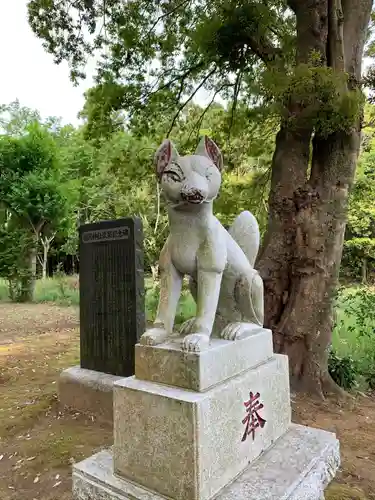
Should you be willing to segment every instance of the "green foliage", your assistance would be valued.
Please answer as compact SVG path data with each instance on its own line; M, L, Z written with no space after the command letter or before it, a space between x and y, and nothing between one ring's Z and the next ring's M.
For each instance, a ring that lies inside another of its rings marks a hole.
M267 201L269 189L269 171L263 168L244 175L233 171L225 176L219 197L215 202L215 212L217 216L225 226L230 226L236 216L244 210L251 210L257 218L262 235L264 233L267 221Z
M20 232L26 235L23 241L24 248L17 247L19 251L17 255L21 260L18 264L19 269L12 279L8 278L12 288L11 299L19 300L31 300L35 275L35 261L39 238L46 232L57 231L56 227L62 228L67 220L67 199L61 181L61 172L57 158L57 145L54 135L58 127L54 127L54 133L45 126L34 120L39 115L14 103L9 106L3 106L2 127L6 133L0 136L0 196L2 211L5 216L0 221L0 229L10 234ZM48 125L55 126L57 121L51 120ZM15 250L7 237L8 247ZM3 116L4 112L9 119L8 125Z
M332 349L330 352L328 367L329 367L329 372L334 381L341 387L346 390L353 389L357 384L356 380L359 374L357 366L355 362L351 356L339 357Z
M90 89L86 92L86 101L80 116L86 120L83 132L85 139L96 139L107 138L115 132L123 128L124 121L121 115L122 110L127 108L126 97L126 87L112 82L105 82Z
M276 113L288 121L289 126L299 127L312 126L318 134L325 138L335 131L349 131L360 118L365 100L364 95L358 90L348 91L348 74L336 72L331 68L319 65L312 60L310 65L302 64L295 67L290 73L286 73L278 68L272 68L264 72L262 82L266 94L274 100L272 106ZM299 110L289 117L287 108Z
M6 227L0 227L0 277L6 280L8 286L9 298L14 301L18 302L23 300L25 296L25 287L32 278L28 261L28 250L32 244L29 232L24 229L4 226Z
M375 390L375 366L372 366L370 370L365 374L365 380L367 384L371 390ZM374 362L375 364L375 359Z
M337 131L348 131L360 116L365 99L360 91L348 89L348 74L327 66L321 54L311 47L309 64L296 63L296 18L284 0L275 0L271 2L206 0L195 2L184 0L149 1L135 0L128 2L113 0L104 4L97 2L58 0L44 0L29 0L28 7L30 25L36 35L43 40L45 48L55 56L56 61L66 60L70 63L72 80L76 81L83 76L87 55L98 54L96 86L88 92L86 105L83 114L88 120L86 131L89 137L105 136L119 129L126 118L137 116L150 102L165 102L163 120L164 132L169 129L164 119L170 115L167 109L181 111L196 95L202 87L214 98L219 95L234 102L234 112L237 101L244 99L249 109L261 104L268 116L287 117L291 125L303 126L307 123L323 137ZM290 117L289 109L295 110Z
M0 105L0 129L3 134L10 136L19 136L23 135L25 131L31 123L41 122L41 118L39 112L22 106L18 100L17 100L7 105Z
M341 305L346 315L351 316L354 321L351 325L347 327L349 331L352 330L356 330L358 336L360 337L364 335L375 335L375 290L370 287L362 287L359 289L348 292L341 300Z
M5 167L0 180L0 193L15 223L33 233L41 231L40 235L56 233L55 242L60 252L76 255L78 250L77 228L82 223L135 215L140 216L143 222L145 238L145 270L154 269L167 231L167 218L163 199L160 195L152 162L154 153L164 137L165 125L172 120L175 111L168 100L170 93L165 92L166 100L161 99L161 94L148 102L138 114L117 130L96 128L96 135L89 139L86 125L77 130L70 126L58 126L51 130L37 122L25 122L24 127L18 127L19 135L5 135L0 137L0 159ZM181 154L193 153L197 144L199 130L204 130L212 136L222 149L228 172L224 174L222 192L216 208L225 223L230 222L243 209L253 210L265 220L266 214L265 200L268 189L268 172L273 152L275 125L273 121L251 115L243 104L239 103L235 122L230 111L217 103L207 110L192 104L187 106L177 120L171 135ZM22 107L25 117L38 115ZM232 134L231 141L227 140L230 128Z
M79 306L79 295L78 276L68 276L61 274L60 276L44 279L38 279L35 284L34 301L36 303L41 303L52 302L61 305L67 306L71 305L75 306ZM9 291L9 287L7 286L7 282L0 279L0 300L10 300Z
M152 162L154 153L164 137L163 128L166 120L172 120L171 108L167 109L162 101L155 100L151 102L128 123L129 128L115 132L105 138L95 137L94 143L85 141L84 134L75 134L63 145L60 159L66 166L68 192L76 192L76 197L71 199L76 208L72 213L70 228L66 236L68 240L63 249L73 252L76 248L76 233L77 221L86 222L120 217L125 214L141 216L144 229L145 265L147 272L155 266L166 236L167 220L164 201L159 192ZM231 120L231 112L217 104L206 110L194 105L187 106L178 121L179 127L174 129L171 136L181 154L193 153L198 141L197 131L204 128L221 147L229 173L224 173L223 188L215 210L221 212L224 224L244 209L257 210L261 205L261 213L265 214L265 198L268 192L267 173L271 160L275 130L272 121L252 122L241 105L233 129L232 141L227 141L228 128ZM252 177L255 170L259 173ZM244 174L244 181L239 181Z
M186 320L194 316L196 311L196 305L190 293L186 287L184 287L179 302L176 314L175 323L176 325L180 325ZM155 320L158 303L159 295L159 291L158 287L151 286L146 288L146 316L148 321L151 321Z
M362 153L359 164L354 187L351 193L346 236L346 240L344 244L344 255L343 259L344 271L348 272L354 277L358 277L362 273L363 282L366 280L368 274L375 270L375 159L375 144L374 139L370 139L366 146L366 150ZM371 108L368 112L372 112Z
M374 288L368 287L360 287L356 288L342 288L339 292L338 299L336 304L337 320L333 335L333 347L334 355L343 362L337 370L346 369L353 367L357 373L357 377L358 381L363 380L366 386L372 386L375 376L375 337L374 333L375 323L375 292ZM338 366L338 361L331 362Z
M224 2L213 12L207 13L197 24L197 30L194 36L198 49L221 67L228 68L233 71L241 70L245 66L254 64L254 55L252 51L246 49L249 44L254 46L254 40L264 41L271 36L272 30L278 30L277 11L268 5L257 2ZM269 58L281 55L281 50L268 54Z
M56 152L53 137L36 123L28 127L25 135L18 137L4 135L0 137L0 167L1 171L0 182L0 198L7 208L24 223L36 227L43 222L51 222L61 217L65 207L65 198L59 187L59 173L56 163Z
M36 284L35 295L35 302L52 302L57 303L60 305L79 305L79 283L78 276L67 276L59 269L55 274L53 278L49 278L42 280L38 280Z

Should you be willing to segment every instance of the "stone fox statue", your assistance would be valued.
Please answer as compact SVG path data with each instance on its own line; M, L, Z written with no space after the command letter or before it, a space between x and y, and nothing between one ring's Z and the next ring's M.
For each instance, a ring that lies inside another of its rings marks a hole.
M190 276L190 289L197 305L196 317L185 322L179 331L183 336L182 349L186 351L200 351L208 348L211 335L229 340L241 339L251 334L255 325L263 326L263 282L254 265L260 242L259 228L255 218L249 211L242 212L227 231L213 214L213 202L219 193L223 163L222 155L216 144L207 137L202 137L194 155L180 156L170 140L164 140L155 156L156 171L168 208L170 233L160 255L161 290L157 315L153 328L147 330L140 340L141 344L152 345L163 343L172 335L176 311L184 275Z

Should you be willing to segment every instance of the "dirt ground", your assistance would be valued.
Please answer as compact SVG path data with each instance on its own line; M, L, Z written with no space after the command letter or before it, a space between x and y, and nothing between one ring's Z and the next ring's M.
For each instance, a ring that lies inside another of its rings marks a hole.
M0 500L71 500L71 484L70 473L72 464L111 444L112 438L112 429L99 424L92 417L73 413L59 411L56 392L56 382L62 369L78 362L79 354L79 343L77 310L72 308L61 308L51 305L26 305L0 304ZM335 401L318 402L306 397L293 397L294 421L336 432L341 442L342 458L342 468L336 480L327 491L326 500L375 500L375 403L373 398L362 395L351 401L339 404Z
M68 328L78 327L79 323L78 317L79 313L78 308L68 307L60 307L49 304L13 304L4 302L0 302L0 345L12 343L13 341L30 335L41 334L46 332L59 331Z

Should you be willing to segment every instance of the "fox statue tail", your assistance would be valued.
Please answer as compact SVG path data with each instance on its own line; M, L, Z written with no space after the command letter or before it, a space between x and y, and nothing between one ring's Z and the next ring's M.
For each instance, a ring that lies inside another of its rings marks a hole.
M260 233L258 224L256 219L252 213L248 211L244 211L238 215L229 229L229 233L237 243L243 251L251 264L254 268L256 258L260 247Z

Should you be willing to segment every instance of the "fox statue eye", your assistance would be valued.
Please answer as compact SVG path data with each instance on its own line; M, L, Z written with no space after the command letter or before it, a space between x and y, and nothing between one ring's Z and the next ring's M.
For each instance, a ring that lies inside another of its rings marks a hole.
M165 175L172 180L176 182L180 182L181 180L180 176L175 172L171 171L165 171L164 174Z

